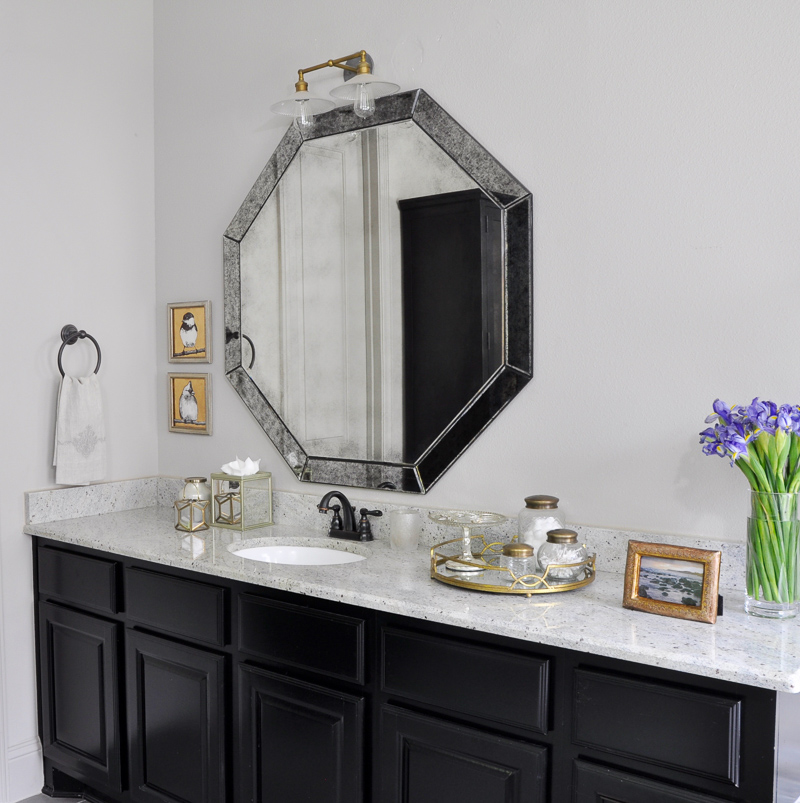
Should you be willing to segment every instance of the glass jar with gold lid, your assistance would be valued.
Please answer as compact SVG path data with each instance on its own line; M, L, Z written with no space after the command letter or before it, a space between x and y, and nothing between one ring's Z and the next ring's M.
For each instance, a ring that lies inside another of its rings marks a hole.
M507 569L517 578L527 575L532 575L536 573L538 567L535 552L532 546L528 544L515 542L504 545L500 556L499 565Z
M565 523L562 515L558 508L559 499L553 496L545 495L533 495L525 498L525 506L518 515L519 541L529 544L537 551L541 545L545 543L547 532L554 529L563 528Z
M538 558L543 574L550 565L546 580L552 579L560 581L573 581L578 579L584 568L584 563L587 559L588 555L586 548L577 542L577 532L564 528L558 528L548 531L546 542L539 547Z

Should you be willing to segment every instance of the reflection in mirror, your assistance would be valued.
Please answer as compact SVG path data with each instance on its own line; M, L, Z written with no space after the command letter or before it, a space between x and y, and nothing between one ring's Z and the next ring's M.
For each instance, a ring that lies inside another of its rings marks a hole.
M320 116L313 136L287 133L225 235L226 372L233 385L301 480L424 492L530 378L530 194L421 90L379 100L375 121L368 125L343 108Z
M499 366L501 346L499 307L502 289L500 211L469 176L411 120L390 125L343 133L304 143L241 242L242 329L253 340L259 359L248 372L306 451L319 456L413 463Z

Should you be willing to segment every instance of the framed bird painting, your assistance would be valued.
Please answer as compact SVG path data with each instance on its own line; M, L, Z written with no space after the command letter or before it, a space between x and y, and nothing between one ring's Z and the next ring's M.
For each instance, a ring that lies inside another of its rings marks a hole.
M176 432L210 435L212 430L211 411L211 379L209 374L169 373L169 431Z
M169 363L211 363L211 338L210 301L203 302L168 303Z

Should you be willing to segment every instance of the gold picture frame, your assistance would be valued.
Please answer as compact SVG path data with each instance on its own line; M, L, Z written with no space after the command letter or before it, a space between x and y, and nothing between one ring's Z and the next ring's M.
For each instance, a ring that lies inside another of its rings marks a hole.
M651 613L713 624L717 617L721 552L648 542L629 541L624 586L623 607Z
M211 301L200 301L198 302L181 302L168 304L168 322L169 344L168 360L172 363L211 363Z
M186 373L168 373L168 402L169 430L173 432L210 435L212 430L211 379L210 374Z

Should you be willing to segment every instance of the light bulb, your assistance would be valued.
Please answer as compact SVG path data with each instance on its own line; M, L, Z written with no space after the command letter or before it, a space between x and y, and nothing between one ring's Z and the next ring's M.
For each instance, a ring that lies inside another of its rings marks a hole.
M376 107L375 100L374 91L369 83L362 83L357 86L356 94L353 105L354 112L358 117L363 119L371 116L374 112Z
M313 115L309 113L307 106L308 101L305 99L295 101L294 112L294 124L300 133L307 133L313 128L314 120Z

